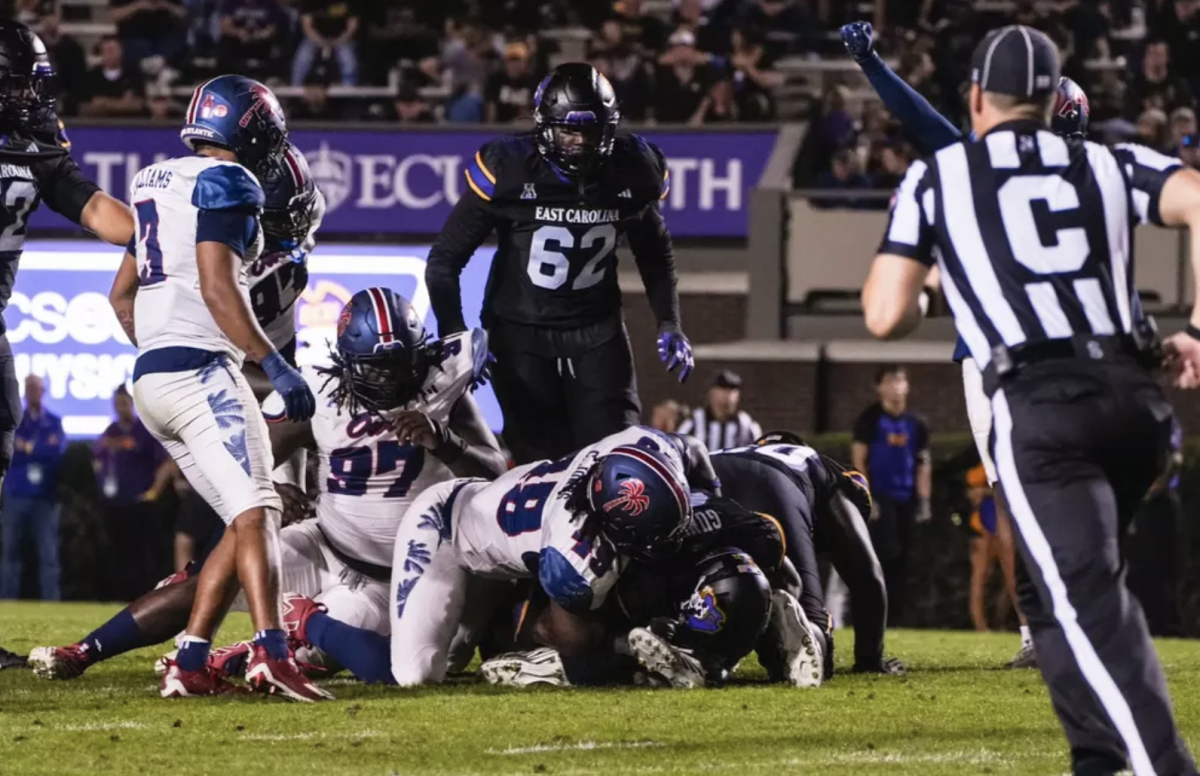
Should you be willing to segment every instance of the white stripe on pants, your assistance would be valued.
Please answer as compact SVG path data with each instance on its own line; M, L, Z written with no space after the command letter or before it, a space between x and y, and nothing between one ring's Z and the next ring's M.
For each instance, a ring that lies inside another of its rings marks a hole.
M1080 624L1048 542L1029 503L1019 478L1012 442L1013 420L1004 390L1000 388L993 397L992 403L995 432L995 460L1011 513L1017 524L1021 537L1040 572L1051 597L1054 617L1061 627L1080 671L1113 723L1125 745L1136 776L1157 776L1129 705Z

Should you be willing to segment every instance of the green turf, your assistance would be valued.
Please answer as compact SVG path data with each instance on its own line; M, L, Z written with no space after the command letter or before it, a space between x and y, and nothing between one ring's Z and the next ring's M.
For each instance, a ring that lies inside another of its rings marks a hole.
M1064 744L1037 672L997 670L1017 645L1015 635L908 631L889 636L889 651L908 660L913 671L906 679L843 675L817 691L763 686L757 667L744 672L746 681L735 687L707 691L579 690L504 691L468 682L415 691L361 686L339 678L326 683L339 699L318 705L295 705L256 697L164 701L157 697L152 661L163 649L142 650L98 666L76 681L51 683L17 671L0 671L0 774L282 774L540 774L615 776L619 774L921 774L1019 774L1058 775L1068 770ZM112 605L0 603L0 644L16 651L75 640L116 610ZM1158 645L1167 667L1181 725L1193 748L1200 744L1200 651L1194 642L1164 641ZM246 635L247 620L235 616L225 628L227 639ZM840 668L850 654L851 633L838 633Z

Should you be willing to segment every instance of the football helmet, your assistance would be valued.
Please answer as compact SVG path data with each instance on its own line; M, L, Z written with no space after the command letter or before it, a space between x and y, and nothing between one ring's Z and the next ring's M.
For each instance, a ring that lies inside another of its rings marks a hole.
M1085 138L1087 134L1090 109L1087 95L1078 84L1066 76L1060 78L1056 91L1056 99L1051 121L1051 127L1053 132L1063 137L1076 138Z
M674 640L677 646L692 650L706 665L730 668L751 651L768 624L771 611L771 587L764 574L749 555L735 548L720 548L705 556L696 566L700 576L691 597L681 605Z
M271 163L283 155L287 141L287 131L284 113L277 98L267 86L251 78L237 75L223 75L203 83L194 91L180 136L189 149L195 150L199 142L228 149L235 154L239 163L261 176L267 174Z
M341 311L338 321L333 373L340 374L340 386L336 395L352 415L362 409L377 414L401 407L416 398L425 381L432 362L430 339L416 311L406 298L386 288L373 287L357 292Z
M55 101L50 82L54 72L45 47L40 38L25 25L13 20L0 20L0 134L7 134L15 131L42 128L54 115Z
M548 162L567 176L587 176L596 170L612 152L616 131L620 118L619 106L611 83L593 67L585 63L566 63L556 68L539 84L534 97L535 138L538 151Z
M266 242L266 253L289 252L301 249L308 238L317 214L318 192L305 157L294 144L288 143L281 157L269 159L259 179L266 199L260 220Z
M634 558L649 559L668 555L677 550L692 519L692 507L683 472L664 458L661 453L630 445L616 447L604 456L593 469L586 487L589 511L600 519L599 530L622 553Z

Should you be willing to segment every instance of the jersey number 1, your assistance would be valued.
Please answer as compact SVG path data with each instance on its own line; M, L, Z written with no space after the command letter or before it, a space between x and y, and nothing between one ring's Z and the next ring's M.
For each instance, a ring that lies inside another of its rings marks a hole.
M566 283L570 270L570 263L564 251L570 251L576 248L575 236L568 228L560 226L543 226L535 231L532 236L527 274L534 285L549 290L558 289ZM604 268L599 266L615 248L617 239L616 228L611 224L601 224L593 227L583 234L578 244L579 248L586 251L599 244L595 254L584 266L571 286L572 290L584 290L598 284L604 276Z
M145 286L156 284L165 280L166 276L163 266L163 256L159 241L159 217L154 199L135 203L137 217L138 237L139 243L145 246L146 262L140 275L140 285Z

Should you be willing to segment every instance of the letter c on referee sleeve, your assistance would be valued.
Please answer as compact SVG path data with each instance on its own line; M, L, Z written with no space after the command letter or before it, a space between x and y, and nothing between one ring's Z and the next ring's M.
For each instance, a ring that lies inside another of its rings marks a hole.
M1013 420L1004 390L1000 388L994 395L992 401L995 437L994 458L1007 501L1022 537L1042 576L1051 598L1054 616L1061 628L1081 673L1109 716L1125 744L1134 771L1137 776L1154 775L1155 771L1129 705L1080 624L1055 560L1052 549L1035 516L1019 479L1012 443Z

